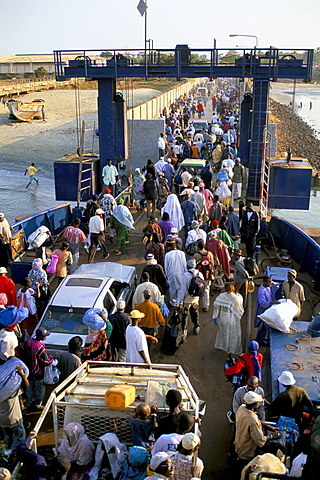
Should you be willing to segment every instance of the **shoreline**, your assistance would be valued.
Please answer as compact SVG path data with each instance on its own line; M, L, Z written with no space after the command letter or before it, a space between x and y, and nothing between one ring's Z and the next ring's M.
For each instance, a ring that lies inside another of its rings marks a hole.
M290 105L290 98L287 94L275 93L270 93L270 112L269 122L277 124L276 133L276 138L277 142L276 149L276 156L283 158L285 153L290 146L293 156L307 158L316 172L320 172L320 141L316 135L318 131L312 127L293 111Z

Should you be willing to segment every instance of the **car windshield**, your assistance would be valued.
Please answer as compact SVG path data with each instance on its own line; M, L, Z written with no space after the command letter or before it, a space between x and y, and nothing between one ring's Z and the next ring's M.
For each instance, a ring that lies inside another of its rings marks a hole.
M42 321L40 326L46 328L48 331L56 333L61 333L86 335L88 332L88 328L82 321L83 316L87 309L88 308L80 308L61 306L53 306L51 305L48 309Z
M201 129L206 129L208 127L208 123L205 121L195 121L194 124L194 128L199 131L203 130Z
M194 166L195 165L189 166L185 165L181 165L178 170L177 174L179 175L183 172L183 168L187 168L185 169L193 176L200 176L201 171L203 167L202 162L201 164Z

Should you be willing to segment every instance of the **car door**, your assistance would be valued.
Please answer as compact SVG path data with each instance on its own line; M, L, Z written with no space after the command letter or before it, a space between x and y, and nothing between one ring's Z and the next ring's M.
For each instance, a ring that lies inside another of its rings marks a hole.
M132 288L127 283L119 281L120 280L114 280L111 285L110 287L110 291L113 295L117 301L121 299L125 301L126 305L129 301Z

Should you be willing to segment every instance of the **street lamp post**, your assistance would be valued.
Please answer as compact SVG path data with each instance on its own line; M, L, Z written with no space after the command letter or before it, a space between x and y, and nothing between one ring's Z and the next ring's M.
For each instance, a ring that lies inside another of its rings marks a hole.
M229 34L229 37L248 37L255 38L255 47L258 48L258 37L254 35L237 34Z

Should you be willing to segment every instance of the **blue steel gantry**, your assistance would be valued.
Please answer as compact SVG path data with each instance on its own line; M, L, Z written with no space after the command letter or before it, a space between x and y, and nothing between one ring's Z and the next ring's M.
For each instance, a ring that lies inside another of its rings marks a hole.
M58 81L68 78L82 78L98 81L98 114L101 169L109 158L125 157L125 116L123 99L116 94L116 80L123 78L175 78L179 81L183 78L200 78L207 77L211 80L219 77L245 79L253 79L253 96L249 103L243 101L240 156L249 168L247 198L257 204L261 196L261 180L264 162L270 81L281 79L299 79L308 82L312 78L313 50L300 50L282 52L276 48L236 49L230 57L227 49L190 49L188 45L178 45L172 50L100 50L54 51L56 77ZM64 54L74 54L76 58L66 63L63 59Z

